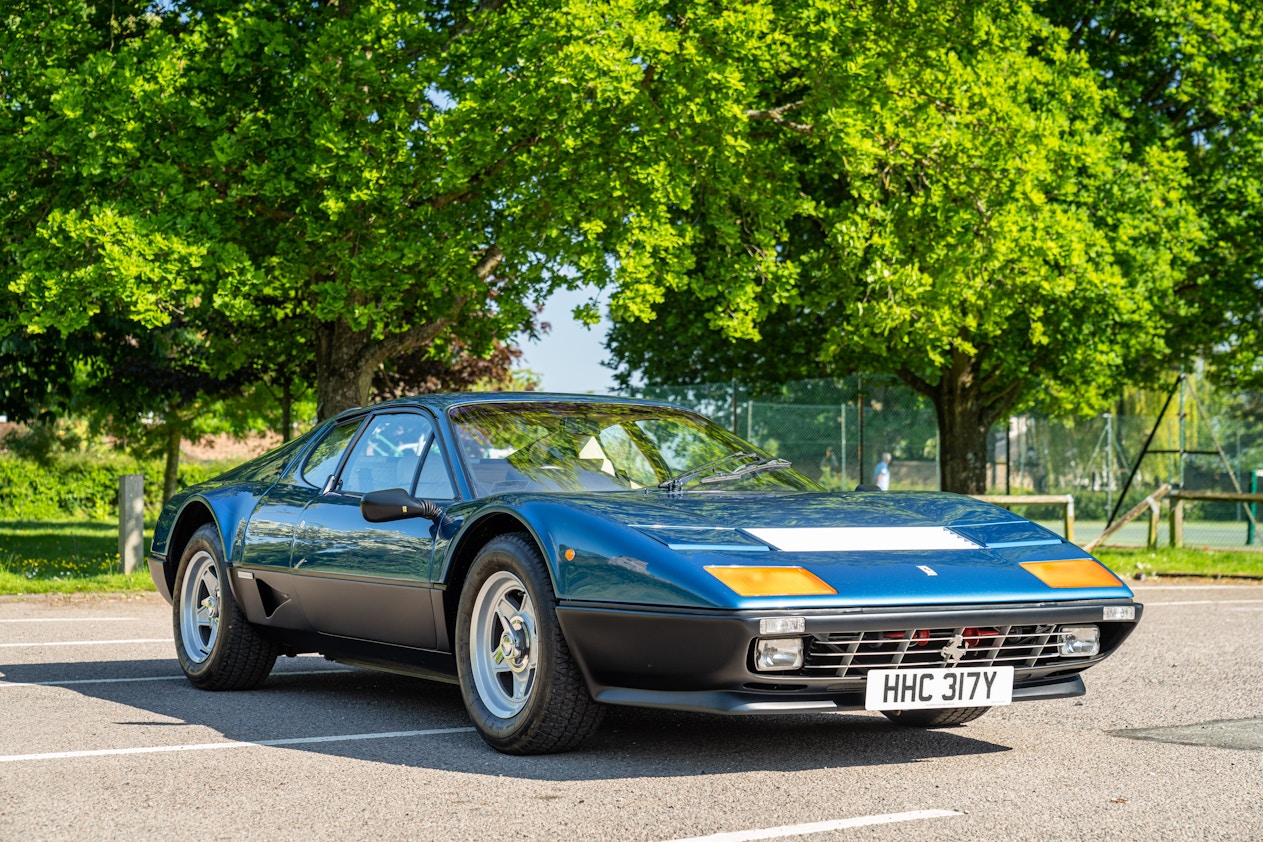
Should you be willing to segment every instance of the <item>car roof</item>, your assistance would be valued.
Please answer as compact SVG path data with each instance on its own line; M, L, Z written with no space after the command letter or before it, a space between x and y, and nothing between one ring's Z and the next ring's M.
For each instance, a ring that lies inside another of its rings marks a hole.
M680 408L665 402L616 396L543 392L464 392L460 393L436 393L399 398L365 407L352 408L337 414L339 418L367 411L390 407L427 407L442 413L453 406L486 403L583 403L595 406L608 405L629 405Z

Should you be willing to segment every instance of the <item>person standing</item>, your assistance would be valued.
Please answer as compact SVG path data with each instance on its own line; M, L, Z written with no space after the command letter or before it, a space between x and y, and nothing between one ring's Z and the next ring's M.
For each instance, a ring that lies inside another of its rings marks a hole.
M874 471L873 484L883 491L888 491L890 486L890 465L892 461L892 455L888 452L882 454L882 459L877 464Z

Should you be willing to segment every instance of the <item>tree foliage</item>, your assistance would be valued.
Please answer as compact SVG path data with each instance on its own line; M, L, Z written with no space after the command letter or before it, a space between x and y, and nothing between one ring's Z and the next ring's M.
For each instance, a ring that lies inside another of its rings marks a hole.
M1174 336L1184 349L1211 357L1215 376L1237 385L1256 388L1263 383L1263 242L1263 89L1263 6L1226 0L1114 0L1110 2L1048 0L1037 7L1055 23L1070 31L1070 47L1083 55L1113 94L1119 119L1124 123L1130 156L1136 160L1157 150L1176 154L1186 167L1189 182L1188 197L1209 235L1197 242L1196 257L1177 289L1187 316L1174 322Z
M185 2L120 9L111 20L80 0L57 0L50 4L18 4L5 18L3 172L4 277L22 330L73 333L102 312L151 328L199 317L212 373L276 359L274 342L299 324L312 351L320 417L368 400L373 373L388 359L453 338L478 355L532 320L532 303L554 286L609 277L605 246L586 234L601 227L606 160L573 153L609 135L609 112L584 79L609 76L625 35L598 29L605 12L577 3L534 4L393 2ZM232 329L208 330L225 319Z
M654 380L731 376L754 381L866 371L893 373L934 401L943 438L942 485L951 490L981 491L985 486L985 437L992 424L1023 404L1066 413L1098 408L1117 385L1168 359L1166 322L1182 306L1175 291L1202 231L1184 199L1185 180L1178 155L1157 146L1133 156L1113 98L1068 37L1020 2L946 3L923 7L761 3L743 8L752 34L762 11L762 36L742 44L693 33L708 66L723 65L732 82L709 87L709 117L691 128L723 132L699 154L680 152L690 191L674 218L687 229L691 266L632 299L615 297L611 347L617 362Z
M1092 411L1121 384L1208 342L1208 313L1228 314L1246 348L1257 305L1257 118L1242 90L1258 91L1257 13L1221 0L1154 0L1098 4L1012 0L843 6L829 0L769 0L717 5L699 0L461 0L179 1L155 5L16 0L0 33L0 291L14 336L49 330L72 336L103 314L148 329L186 326L197 332L199 366L212 378L264 371L275 389L314 380L320 417L368 400L374 378L413 351L491 353L495 341L532 324L534 303L556 286L611 286L615 360L653 380L840 375L859 369L896 374L934 401L943 437L944 487L977 491L984 480L984 433L994 421L1024 404L1061 412Z

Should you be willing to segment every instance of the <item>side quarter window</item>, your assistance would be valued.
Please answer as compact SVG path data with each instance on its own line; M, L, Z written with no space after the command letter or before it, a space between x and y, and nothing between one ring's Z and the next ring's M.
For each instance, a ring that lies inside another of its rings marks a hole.
M302 468L302 475L304 480L319 488L323 488L328 479L336 470L342 455L360 427L361 419L332 428L308 456Z

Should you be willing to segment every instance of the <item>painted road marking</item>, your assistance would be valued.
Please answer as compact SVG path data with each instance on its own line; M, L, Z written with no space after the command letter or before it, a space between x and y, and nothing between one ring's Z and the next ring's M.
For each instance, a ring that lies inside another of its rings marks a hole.
M67 618L18 618L0 619L0 623L25 623L29 622L33 623L46 622L93 622L116 621L124 621L133 620L140 621L145 618L113 617L69 617Z
M1171 584L1166 585L1146 584L1132 584L1133 591L1146 592L1154 590L1199 590L1232 589L1239 590L1252 588L1258 586L1251 584L1213 584L1193 585Z
M162 639L101 640L46 642L24 643L0 643L0 647L7 648L57 646L115 645L161 643L171 644L175 641L171 638Z
M255 741L229 741L213 743L74 751L4 756L0 756L0 763L7 762L36 761L109 756L264 747L280 747L329 743L441 735L472 732L474 727L449 728L391 732L368 733Z
M876 825L958 816L963 815L961 812L949 810L924 810L901 813L858 817L853 818L752 830L720 833L706 836L672 840L672 842L752 842L760 840L797 836Z
M177 680L183 680L187 678L184 674L174 675L146 677L114 678L63 680L36 682L0 682L0 688L47 686L65 686L91 684L109 684ZM349 674L357 671L349 668L333 669L299 670L277 670L271 673L270 677L298 675L343 674Z
M1169 606L1212 605L1258 604L1263 603L1263 599L1254 599L1252 600L1200 600L1180 601L1158 602L1144 602L1144 607Z

